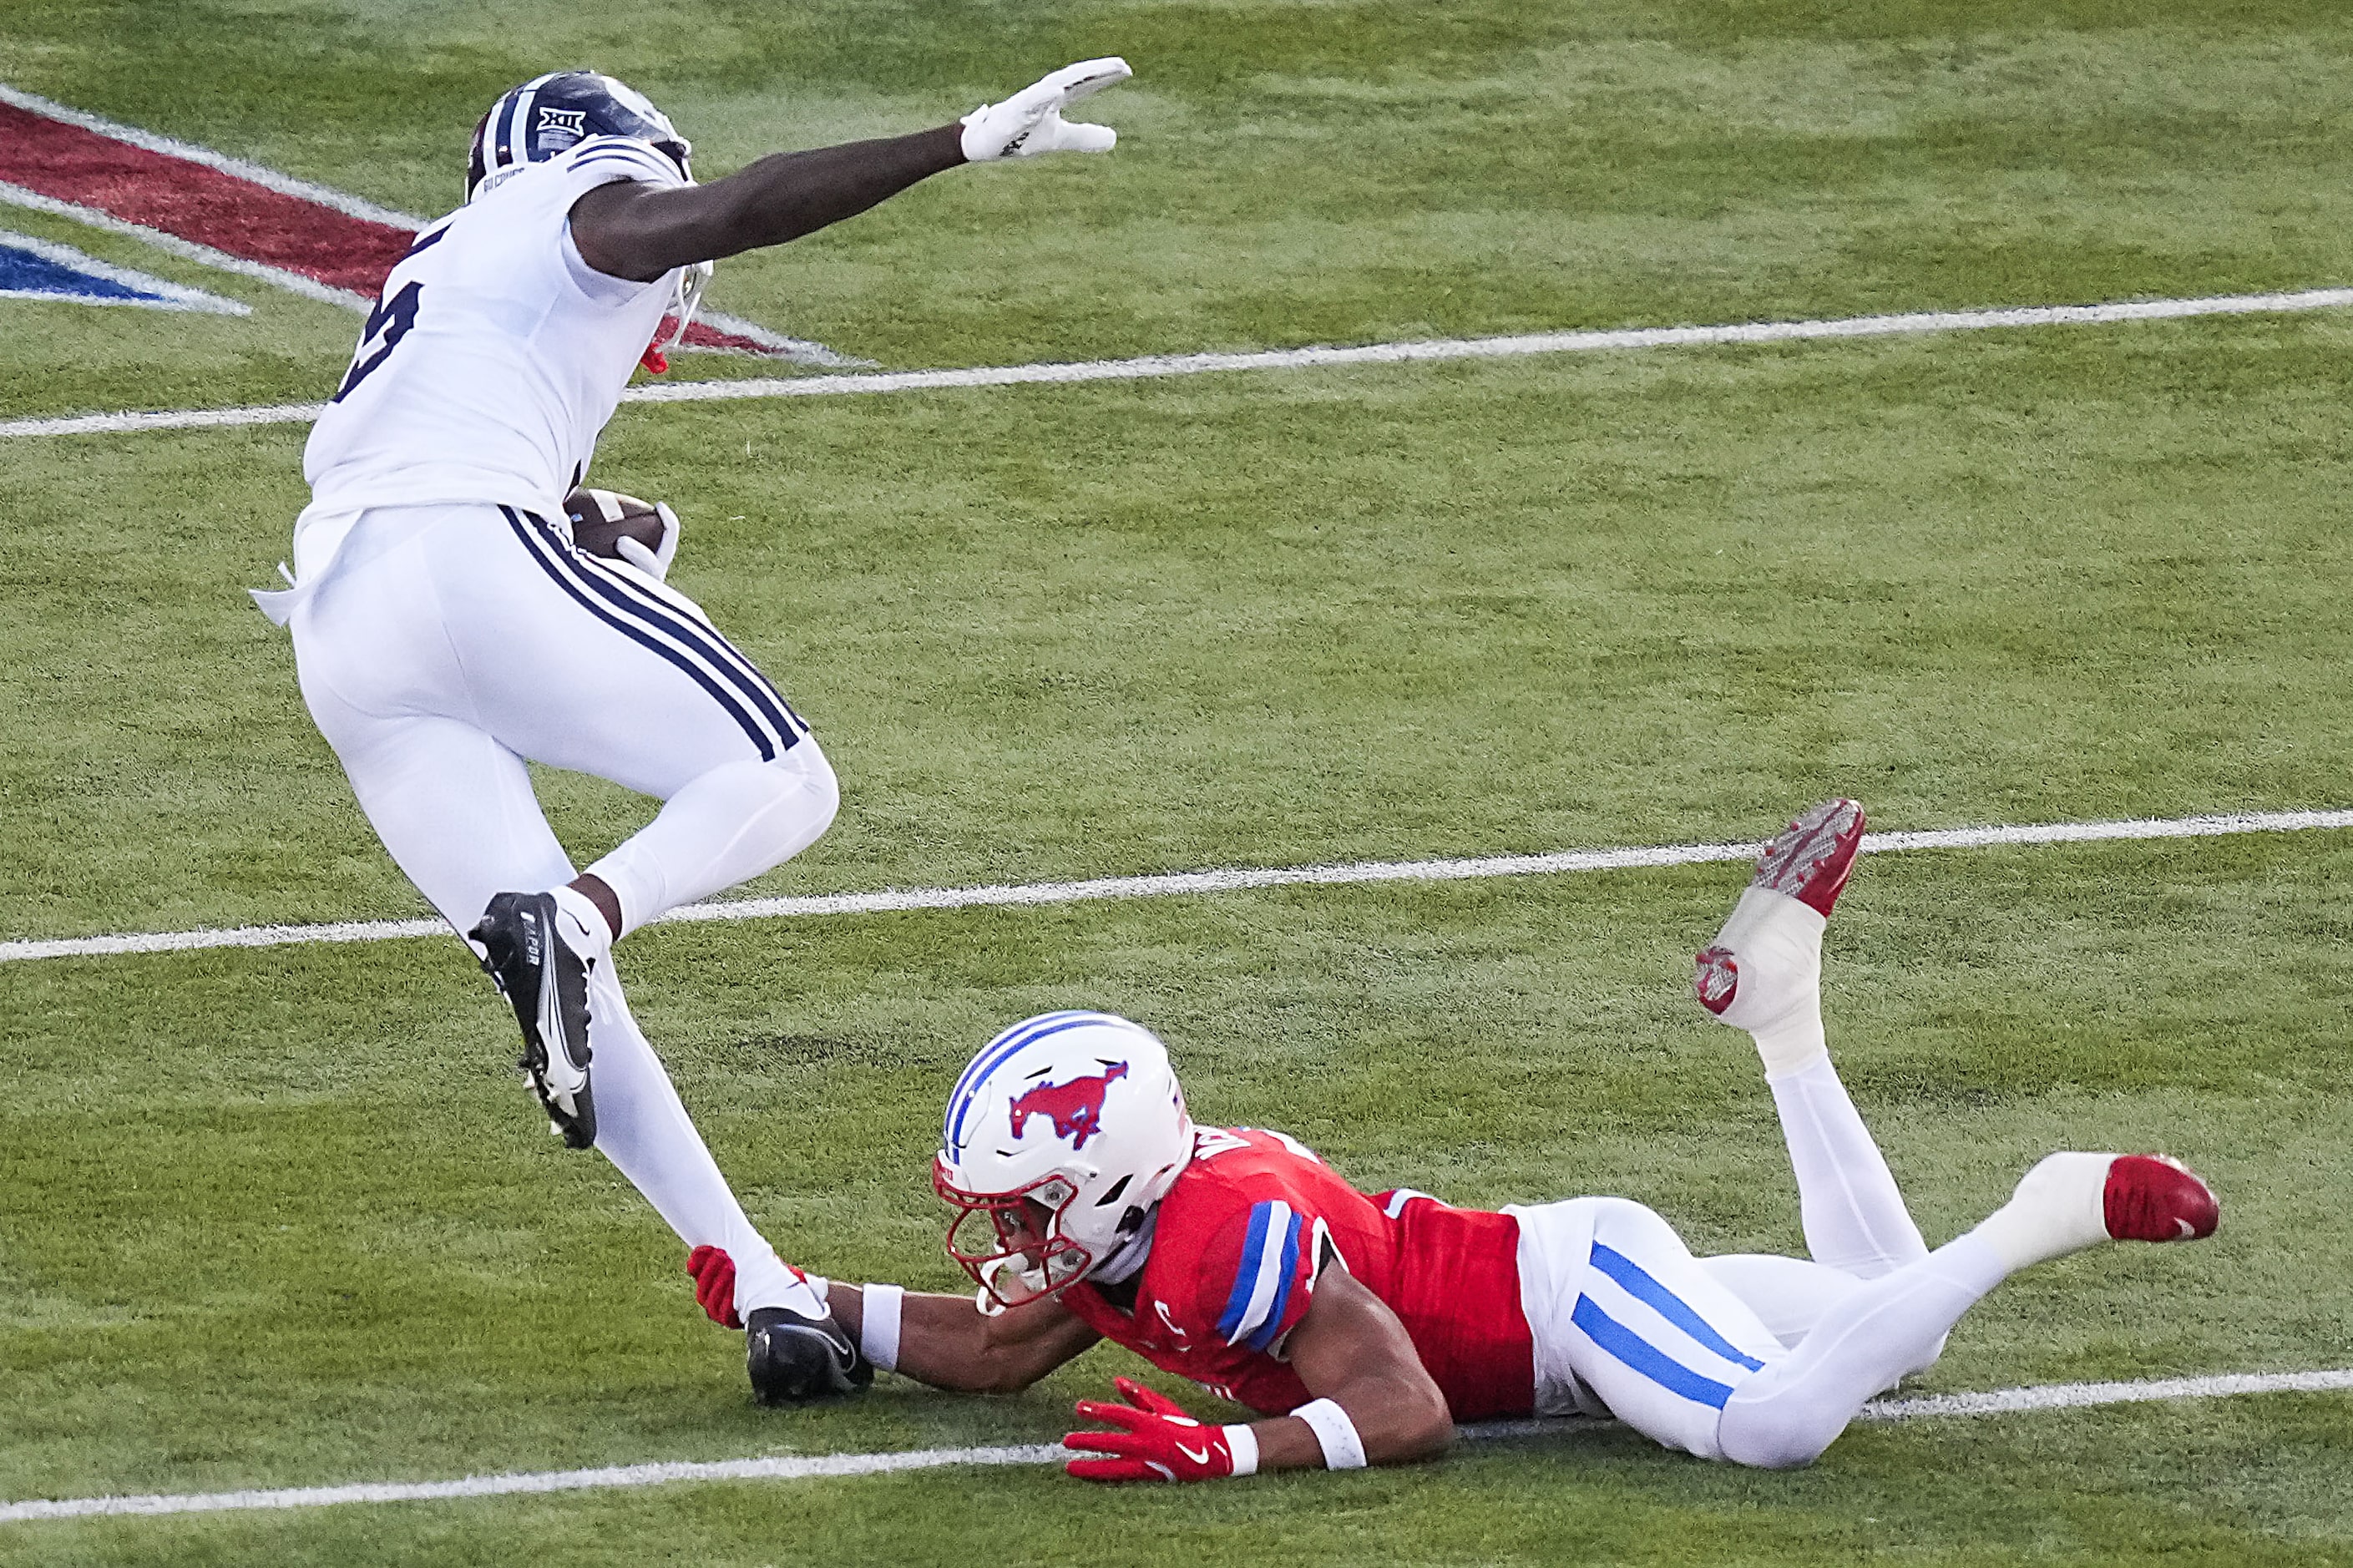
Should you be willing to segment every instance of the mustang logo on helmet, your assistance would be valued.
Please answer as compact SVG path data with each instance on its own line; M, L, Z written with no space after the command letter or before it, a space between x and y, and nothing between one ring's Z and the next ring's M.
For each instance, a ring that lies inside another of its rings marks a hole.
M1062 1084L1041 1083L1010 1100L1009 1123L1012 1136L1021 1138L1029 1118L1034 1114L1050 1117L1056 1137L1071 1139L1073 1150L1083 1148L1091 1136L1099 1131L1108 1085L1128 1075L1127 1062L1110 1063L1104 1073L1074 1078Z

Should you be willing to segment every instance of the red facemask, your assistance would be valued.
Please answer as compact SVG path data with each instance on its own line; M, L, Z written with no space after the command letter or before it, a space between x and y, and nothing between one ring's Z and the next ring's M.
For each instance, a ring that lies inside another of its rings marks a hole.
M1048 1297L1082 1277L1094 1261L1089 1247L1060 1233L1061 1218L1079 1194L1077 1185L1062 1174L1050 1174L1009 1193L973 1194L955 1186L944 1162L935 1157L933 1180L938 1195L958 1211L946 1237L946 1252L971 1276L999 1310Z

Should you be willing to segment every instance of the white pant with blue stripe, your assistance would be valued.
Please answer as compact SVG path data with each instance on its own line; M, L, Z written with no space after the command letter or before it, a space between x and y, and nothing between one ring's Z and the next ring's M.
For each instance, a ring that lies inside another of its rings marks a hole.
M552 889L575 871L536 803L526 760L603 777L666 803L653 822L590 868L616 889L628 928L781 864L824 833L838 805L834 774L803 723L761 673L685 595L572 548L565 524L489 505L382 508L297 540L302 586L269 607L288 611L305 702L345 769L362 807L400 868L454 928L470 929L495 892ZM598 1144L690 1245L723 1245L737 1262L740 1310L781 1300L792 1279L744 1216L628 1008L609 963L591 982Z
M1629 1199L1593 1196L1506 1210L1518 1219L1521 1300L1534 1340L1536 1414L1613 1415L1662 1445L1704 1457L1776 1468L1811 1463L1870 1398L1934 1363L1953 1323L2006 1274L1992 1247L1969 1234L1931 1253L1921 1241L1889 1173L1826 1057L1802 1069L1770 1079L1796 1171L1811 1259L1751 1256L1697 1258L1659 1214Z
M1786 1350L1752 1309L1704 1269L1663 1217L1638 1203L1615 1197L1583 1197L1544 1205L1510 1208L1521 1226L1518 1250L1523 1303L1535 1338L1537 1414L1614 1415L1665 1446L1712 1458L1723 1457L1716 1433L1724 1405L1749 1373L1780 1358Z

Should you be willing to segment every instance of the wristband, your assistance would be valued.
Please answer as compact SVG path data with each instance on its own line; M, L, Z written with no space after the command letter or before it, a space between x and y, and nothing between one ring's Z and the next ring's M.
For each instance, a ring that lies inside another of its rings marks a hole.
M1367 1461L1360 1436L1347 1412L1335 1401L1324 1397L1299 1407L1290 1414L1306 1422L1314 1432L1322 1450L1326 1468L1332 1470L1366 1468Z
M859 1348L868 1362L879 1371L894 1371L900 1347L904 1289L897 1285L868 1283L861 1287L862 1312Z
M1232 1465L1230 1475L1234 1478L1250 1477L1257 1472L1260 1456L1259 1441L1252 1426L1247 1424L1232 1424L1222 1426L1221 1432L1229 1450Z

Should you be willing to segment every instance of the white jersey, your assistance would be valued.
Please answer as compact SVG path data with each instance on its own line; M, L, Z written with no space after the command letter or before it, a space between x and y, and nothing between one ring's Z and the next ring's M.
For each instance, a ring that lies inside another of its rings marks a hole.
M505 504L551 516L585 476L596 438L674 297L679 272L642 284L596 272L579 257L567 218L574 204L589 189L626 179L670 189L689 183L667 158L640 142L601 136L515 173L424 232L389 275L342 386L310 436L303 466L314 497L303 521L374 507L468 502Z

